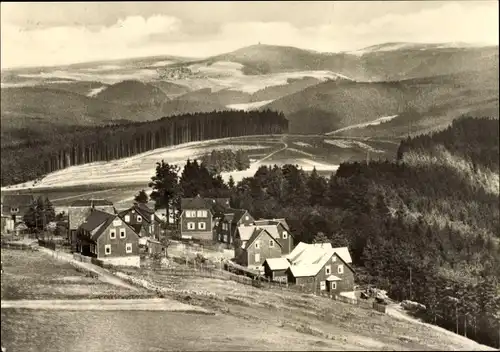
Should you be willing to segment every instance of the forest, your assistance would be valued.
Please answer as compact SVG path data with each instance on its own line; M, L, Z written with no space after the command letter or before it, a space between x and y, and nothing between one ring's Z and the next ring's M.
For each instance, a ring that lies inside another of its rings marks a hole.
M153 189L152 198L160 205L179 206L179 196L231 197L231 207L248 209L255 218L286 217L297 240L311 243L319 236L325 238L335 246L349 246L358 275L357 279L360 285L372 285L387 290L390 297L399 300L409 299L424 304L426 309L421 316L427 321L491 346L500 347L500 233L498 189L494 192L477 183L453 163L427 164L405 161L411 153L425 155L444 148L450 154L468 164L473 172L481 173L498 169L498 158L491 157L499 152L498 120L465 117L454 121L449 128L431 135L409 138L401 142L397 161L369 161L342 164L336 173L327 178L322 177L314 170L309 175L294 165L289 165L259 168L253 177L246 178L235 185L232 180L226 185L219 175L213 174L195 161L189 161L179 178L168 164L160 163L150 185Z
M209 172L217 174L223 172L240 171L248 169L250 166L250 161L249 156L245 154L243 150L238 150L234 151L230 149L224 149L219 151L214 149L210 154L203 155L200 159L201 163L207 168Z
M153 149L202 140L251 135L281 134L288 130L288 122L282 113L267 110L250 112L238 111L216 111L208 113L198 113L166 117L153 121L90 127L77 127L64 133L54 133L19 145L2 147L1 160L1 186L24 182L41 178L46 174L72 166L101 161L107 161L136 155Z

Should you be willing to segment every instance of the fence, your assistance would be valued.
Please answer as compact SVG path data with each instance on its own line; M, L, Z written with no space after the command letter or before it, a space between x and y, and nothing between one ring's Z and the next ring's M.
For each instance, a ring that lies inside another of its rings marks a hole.
M39 239L38 241L38 245L42 247L48 248L52 250L54 250L56 249L56 245L55 243L51 241L47 241Z

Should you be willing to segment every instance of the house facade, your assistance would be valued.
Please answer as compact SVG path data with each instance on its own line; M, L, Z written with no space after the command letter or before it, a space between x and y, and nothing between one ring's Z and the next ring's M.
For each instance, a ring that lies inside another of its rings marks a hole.
M234 241L236 232L239 226L250 226L254 223L254 219L248 211L243 209L232 209L230 208L225 210L221 218L216 225L215 236L214 240L217 242L227 244L228 248Z
M266 277L273 281L282 282L288 282L288 269L290 266L290 264L286 258L280 257L282 258L267 258L263 264L265 277Z
M229 199L218 199L204 198L199 195L193 198L185 198L181 199L181 206L182 210L180 218L180 227L181 237L185 239L196 239L206 241L212 241L213 239L214 227L216 223L214 218L217 214L217 207L224 205L229 205Z
M77 232L79 228L85 221L92 211L92 210L96 210L110 214L115 214L116 212L112 202L102 199L90 199L86 200L82 199L74 202L68 207L68 234L70 243L72 247L72 250L76 250Z
M295 239L293 235L290 231L287 224L276 220L259 220L254 222L255 225L265 229L279 242L282 248L282 254L287 254L291 253L294 248Z
M269 258L274 258L281 257L281 253L282 251L280 243L275 240L269 233L267 230L261 228L255 227L249 239L240 247L235 249L235 262L240 265L245 266L253 270L263 271L262 264Z
M139 244L139 236L135 231L116 214L111 214L94 209L80 226L77 231L76 242L76 249L80 254L96 258L100 260L104 263L119 266L127 266L140 267Z
M156 239L160 238L162 222L153 209L149 208L147 205L140 203L136 203L130 208L125 210L118 213L119 217L126 223L134 228L135 231L143 237L150 237Z
M326 291L335 294L354 291L355 272L351 265L351 259L347 247L332 248L330 244L306 244L301 242L287 257L290 265L287 271L287 279L289 283L299 285L308 288L314 292Z
M17 225L21 222L23 222L23 218L35 201L35 198L31 195L10 194L2 197L1 204L1 213L4 224L2 228L3 230L8 232L15 231Z

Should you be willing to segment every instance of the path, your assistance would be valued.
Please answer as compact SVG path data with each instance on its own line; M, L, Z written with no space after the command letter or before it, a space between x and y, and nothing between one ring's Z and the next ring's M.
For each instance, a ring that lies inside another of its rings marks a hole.
M283 148L276 150L272 152L266 156L254 162L253 165L255 166L264 161L270 158L274 155L278 153L287 149L288 147L288 145L285 140L286 136L287 135L282 135L281 139L281 143L285 146Z
M210 314L214 314L207 310L197 306L192 306L172 299L158 298L153 298L149 299L89 299L67 300L1 300L1 309L13 308L49 310L58 310L113 311L163 311L192 312Z
M54 251L50 249L43 247L38 247L39 251L46 253L57 259L72 263L80 267L93 272L99 275L99 279L104 282L117 286L123 287L134 291L138 291L138 288L129 284L112 274L107 270L99 266L89 263L82 262L75 260L71 254L63 252L58 251Z
M453 332L443 328L436 325L425 323L417 319L410 316L403 310L399 304L391 304L386 307L386 314L394 318L407 321L409 323L422 325L430 328L439 333L448 335L454 339L459 343L468 348L473 349L481 348L482 350L486 350L497 351L497 349L481 344L465 337L454 333Z
M97 191L89 192L81 194L71 196L60 198L55 199L51 199L52 202L64 200L75 198L77 198L88 195L95 194L99 193L108 192L115 189L116 188L112 188L110 189L103 190Z

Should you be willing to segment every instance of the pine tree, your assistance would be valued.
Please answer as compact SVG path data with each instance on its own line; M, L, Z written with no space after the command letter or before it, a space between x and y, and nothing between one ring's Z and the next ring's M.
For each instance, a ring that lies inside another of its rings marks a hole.
M179 206L179 199L181 195L181 190L179 186L179 179L178 174L179 170L177 166L166 163L163 160L157 163L156 170L156 174L151 179L151 181L148 186L153 189L150 198L155 201L155 209L159 209L165 206L166 212L167 224L170 220L170 209L175 206L175 208Z
M134 200L138 203L147 204L149 200L149 197L145 191L146 190L141 190L134 198Z
M316 205L321 205L325 203L325 195L327 188L327 183L324 178L319 176L315 167L314 167L307 181L307 186L310 194L309 199L309 204L313 206Z

